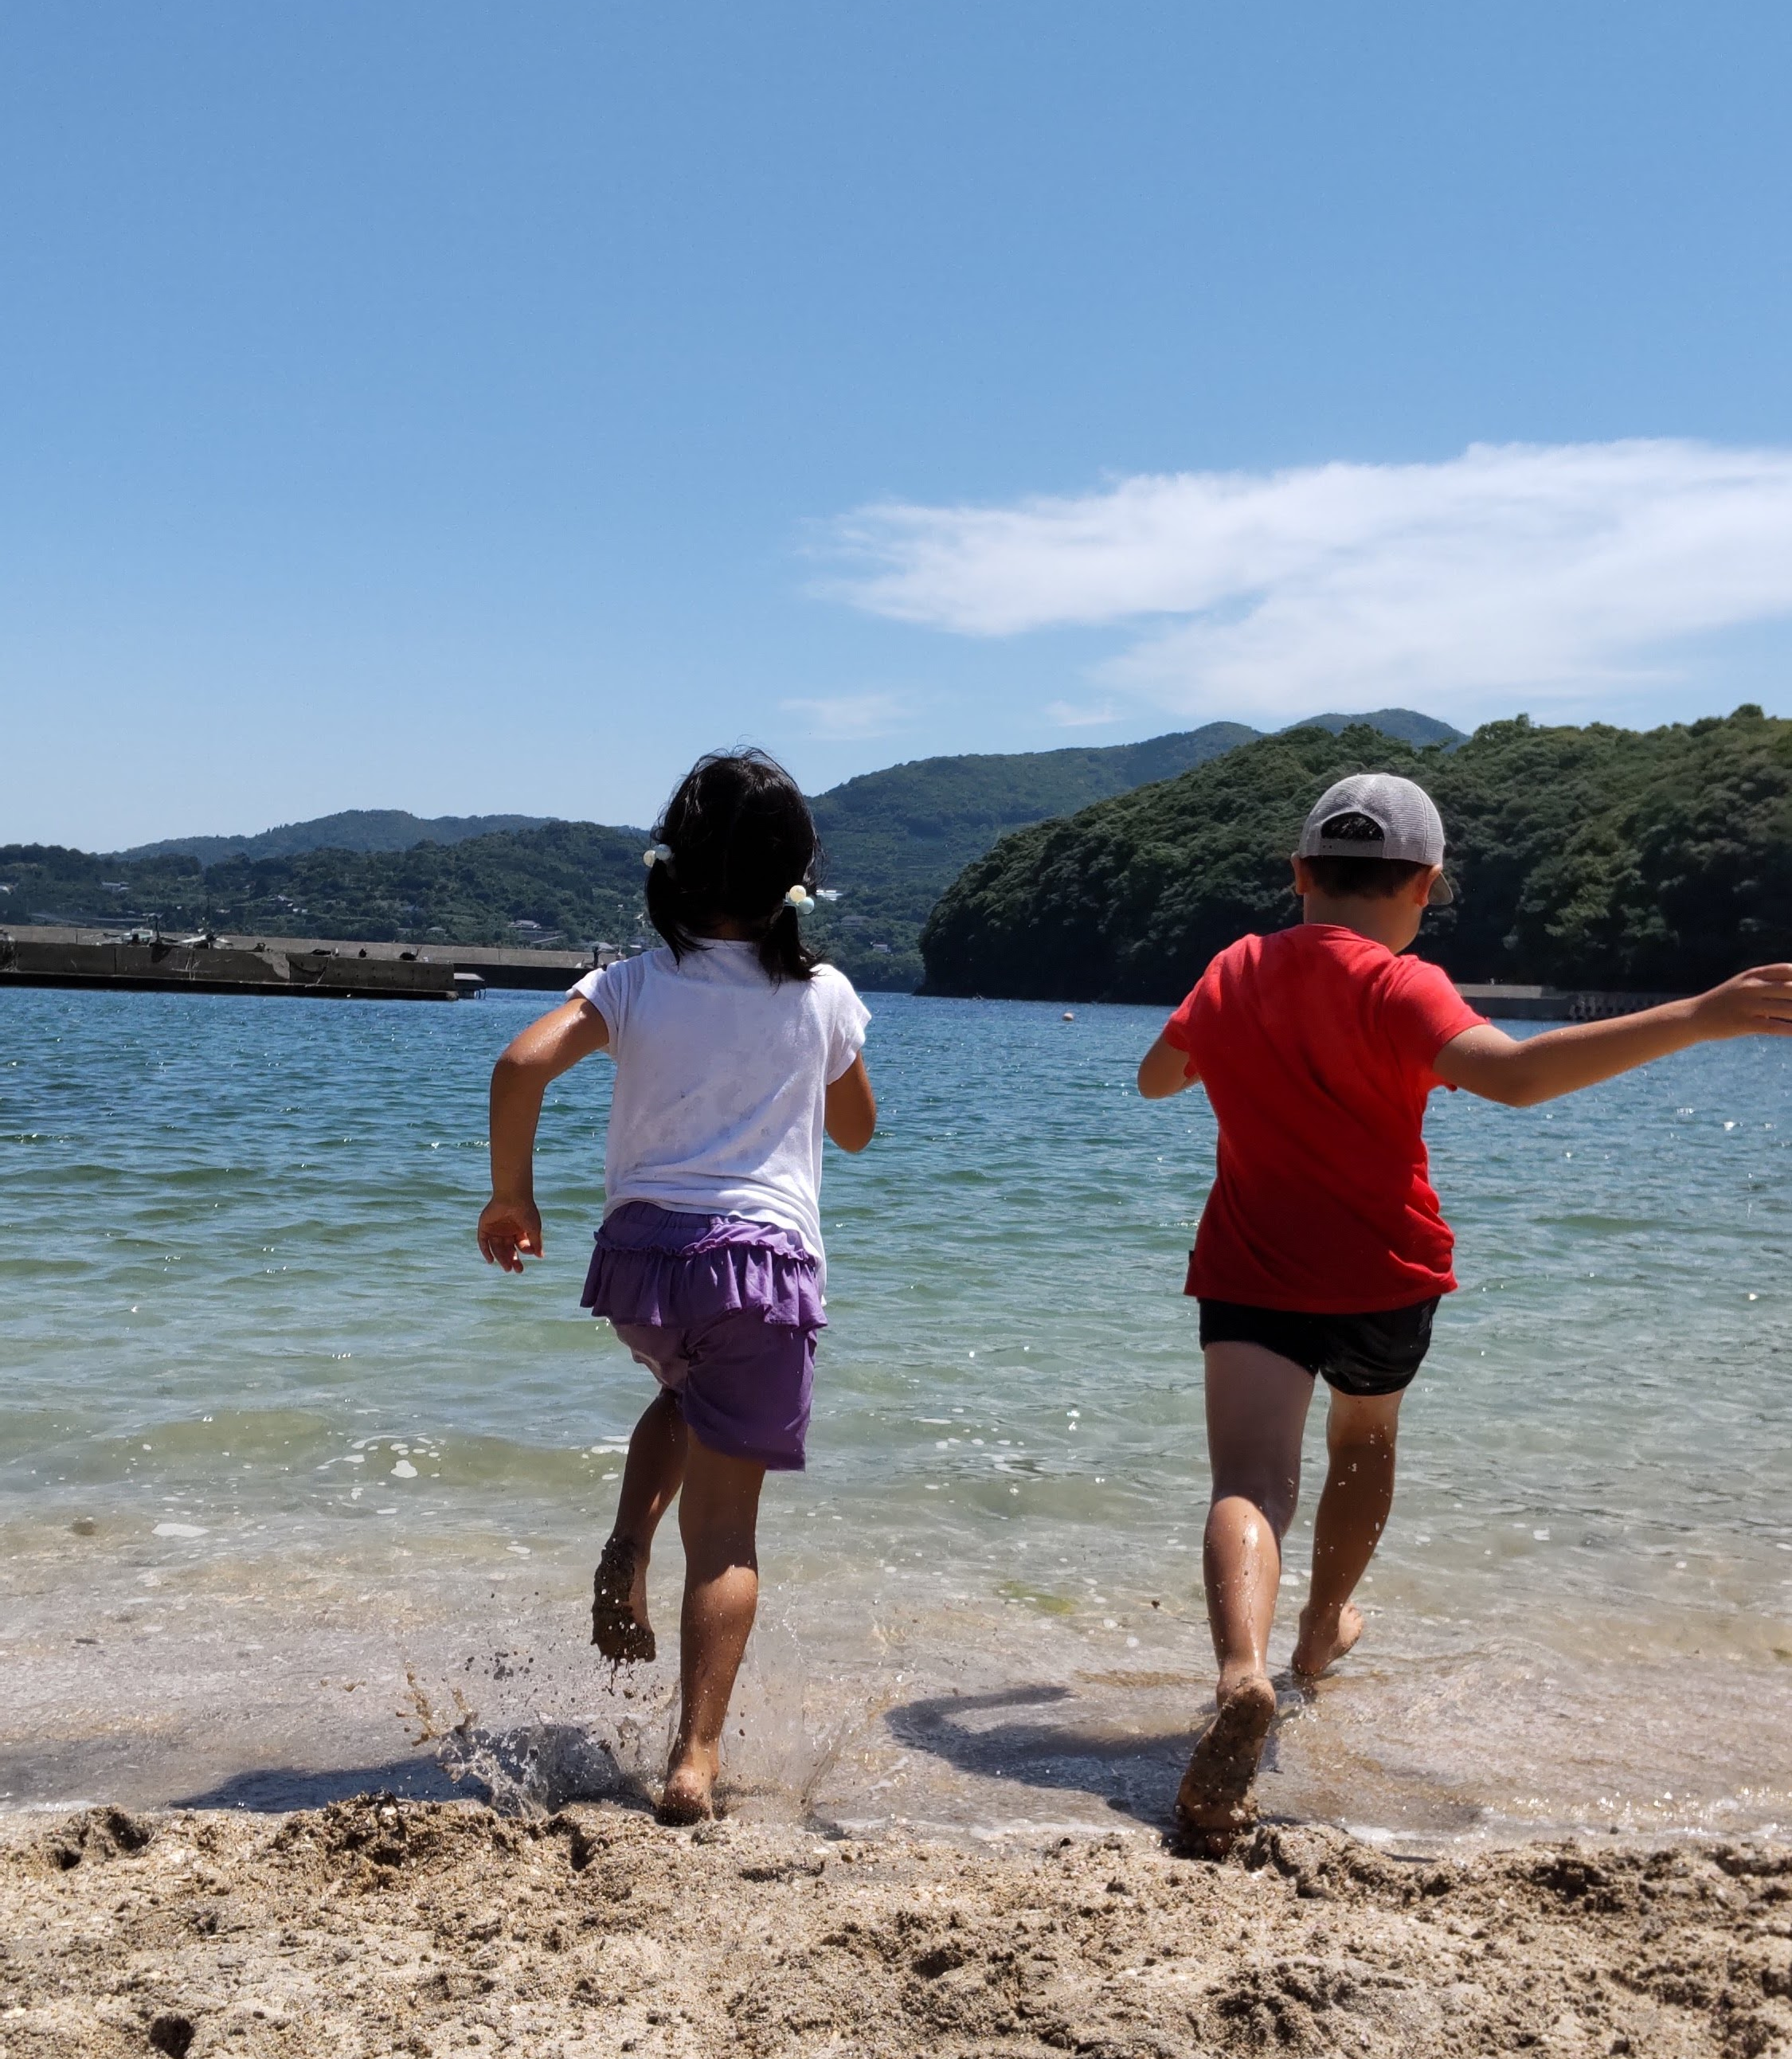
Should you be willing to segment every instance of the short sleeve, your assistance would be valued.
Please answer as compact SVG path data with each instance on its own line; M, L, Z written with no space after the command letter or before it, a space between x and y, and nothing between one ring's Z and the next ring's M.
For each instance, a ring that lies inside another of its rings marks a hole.
M1199 1075L1194 1053L1196 1050L1195 1016L1202 988L1197 984L1170 1017L1161 1033L1163 1041L1173 1048L1185 1053L1188 1061L1185 1068L1185 1077L1192 1080Z
M581 998L597 1008L609 1027L611 1053L616 1049L624 1035L630 1002L639 978L640 958L620 959L587 974L567 991L567 998Z
M848 1071L862 1049L870 1014L846 976L830 967L818 969L816 978L826 984L827 1048L824 1077L826 1085L832 1085Z
M1173 1048L1192 1056L1194 1049L1193 1015L1199 988L1191 991L1167 1022L1162 1033L1162 1040Z
M1487 1018L1467 1005L1443 969L1424 961L1403 957L1396 961L1384 994L1382 1009L1382 1026L1404 1061L1428 1075L1438 1053L1446 1044L1466 1030L1484 1023Z

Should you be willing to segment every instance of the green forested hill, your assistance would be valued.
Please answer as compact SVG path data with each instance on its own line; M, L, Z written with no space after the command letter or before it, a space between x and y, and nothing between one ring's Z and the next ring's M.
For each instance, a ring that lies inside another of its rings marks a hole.
M921 974L916 940L934 902L960 870L1009 829L1073 810L1148 781L1162 779L1249 741L1257 732L1240 724L1216 723L1131 746L1072 748L1041 753L947 756L910 762L854 779L811 802L826 856L827 882L842 898L814 918L817 935L856 983L870 987L913 987Z
M827 854L827 882L842 897L815 918L817 935L858 985L911 989L922 976L918 939L931 907L955 876L1006 832L1210 763L1261 734L1239 723L1217 723L1131 745L1071 748L1040 753L946 756L910 762L846 782L811 803ZM1354 719L1408 741L1445 744L1463 739L1450 725L1413 711L1390 709L1362 716L1328 715L1314 719L1320 727L1340 729Z
M271 935L321 935L362 941L442 939L464 943L626 942L635 934L641 909L643 831L552 822L536 829L392 852L311 851L286 858L230 858L206 867L189 855L170 855L133 862L52 846L0 847L0 919L118 924L157 919L167 930L250 931Z
M519 831L542 826L548 818L515 814L424 818L401 810L352 810L240 836L205 835L165 839L110 854L121 860L137 861L185 854L208 866L239 854L254 859L289 857L324 849L364 852L404 850L428 842L446 845L502 832Z
M1457 751L1417 750L1360 726L1335 735L1310 727L1255 742L1177 778L1009 835L962 873L936 907L921 939L929 992L1171 1003L1186 992L1212 955L1243 933L1283 927L1295 917L1287 859L1307 809L1329 781L1356 769L1400 771L1428 787L1444 816L1458 905L1429 915L1420 948L1458 978L1648 990L1694 990L1754 962L1792 958L1792 723L1745 707L1731 716L1638 733L1606 726L1539 728L1523 719L1487 725Z
M641 934L643 830L518 818L418 818L400 812L357 810L238 838L177 838L102 857L54 846L0 846L0 921L112 925L158 922L171 932L210 928L289 936L328 935L358 941L624 943ZM1257 735L1244 725L1219 723L1132 745L1024 754L947 756L907 763L848 782L813 802L828 854L828 880L840 896L812 918L817 939L858 983L871 988L912 988L922 974L916 939L934 899L962 866L1007 830L1194 767ZM1409 711L1388 710L1364 719L1391 733L1430 741L1459 739L1448 725ZM492 823L507 825L502 834L466 834ZM1320 723L1338 727L1351 719L1327 715Z

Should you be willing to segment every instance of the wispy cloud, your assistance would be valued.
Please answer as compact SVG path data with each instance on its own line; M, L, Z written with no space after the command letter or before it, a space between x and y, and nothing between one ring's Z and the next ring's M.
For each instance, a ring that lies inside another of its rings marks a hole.
M1677 639L1792 614L1792 450L1727 448L1684 440L1630 440L1599 444L1473 447L1453 460L1411 465L1333 464L1270 474L1195 473L1128 478L1100 492L989 507L870 506L838 523L834 540L855 566L838 591L867 611L971 636L996 637L1069 625L1117 625L1132 632L1126 647L1096 668L1097 679L1180 711L1301 712L1317 705L1509 699L1512 692L1593 694L1659 675Z
M1057 726L1069 727L1089 727L1108 726L1122 719L1124 711L1111 697L1097 704L1087 705L1059 700L1049 703L1045 711L1048 719Z
M899 697L886 693L873 692L830 698L784 699L779 704L783 711L804 717L810 737L820 741L852 741L887 735L902 726L907 711Z

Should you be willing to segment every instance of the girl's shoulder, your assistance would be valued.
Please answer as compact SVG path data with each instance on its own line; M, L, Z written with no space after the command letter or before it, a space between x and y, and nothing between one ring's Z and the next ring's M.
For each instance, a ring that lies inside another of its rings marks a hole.
M815 966L806 985L809 991L822 1006L831 1010L862 1008L863 1005L850 978L837 967L825 962Z

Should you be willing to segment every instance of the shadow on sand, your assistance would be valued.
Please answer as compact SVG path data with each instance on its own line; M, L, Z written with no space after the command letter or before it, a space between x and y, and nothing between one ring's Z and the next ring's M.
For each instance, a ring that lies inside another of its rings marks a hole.
M986 1778L1017 1781L1034 1788L1083 1792L1150 1827L1169 1830L1173 1801L1194 1734L1186 1726L1169 1731L1136 1732L1106 1726L1049 1720L1042 1712L1077 1699L1067 1687L1047 1685L1017 1687L990 1693L921 1699L889 1710L884 1721L894 1736L906 1746L941 1758L962 1771ZM1002 1711L1016 1712L1009 1722L981 1720Z
M420 1800L490 1799L488 1790L476 1778L463 1776L457 1782L436 1757L425 1754L399 1757L380 1764L319 1770L296 1767L252 1768L238 1772L204 1790L171 1798L169 1806L180 1808L241 1810L273 1814L317 1808L363 1794L388 1793L400 1798Z

